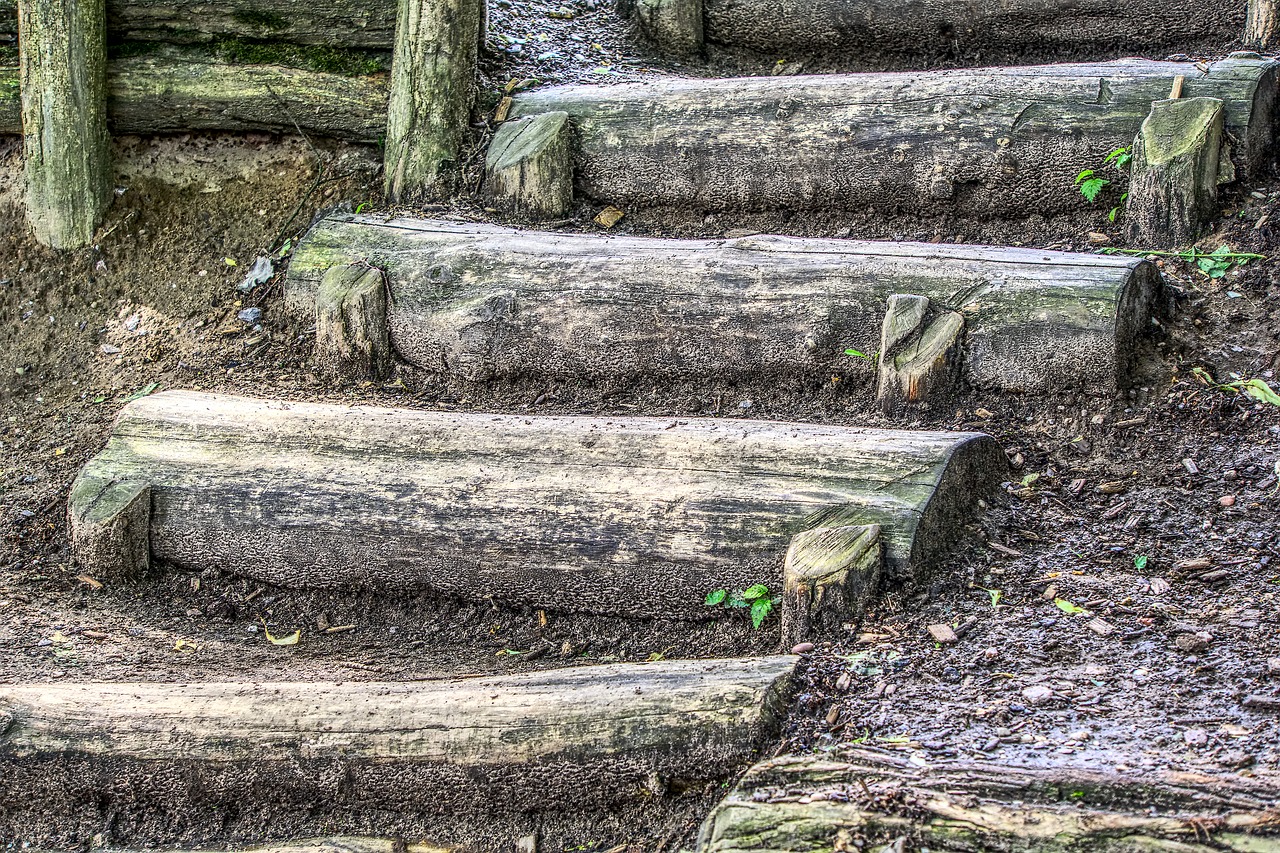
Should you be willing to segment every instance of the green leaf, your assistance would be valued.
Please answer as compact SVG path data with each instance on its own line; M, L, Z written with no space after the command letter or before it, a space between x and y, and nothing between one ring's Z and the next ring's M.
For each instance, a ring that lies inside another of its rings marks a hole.
M138 400L155 392L159 387L159 383L151 382L132 394L125 398L124 402L126 403Z
M1119 206L1112 208L1108 214L1108 218L1110 222L1114 223L1119 210Z
M875 354L868 354L852 348L844 350L844 354L850 356L864 359L870 361L874 361L876 357Z
M717 606L725 602L729 592L725 589L718 589L708 594L705 599L704 604L707 606Z
M1088 612L1084 609L1066 599L1057 598L1053 601L1057 607L1065 613L1071 615L1082 614Z
M1091 169L1085 169L1079 173L1075 181L1076 186L1080 185L1082 181L1093 176L1096 173Z
M1083 181L1080 185L1080 190L1083 196L1091 203L1095 201L1100 194L1102 190L1110 181L1106 179L1092 177Z
M1280 406L1280 396L1265 380L1254 378L1242 382L1230 383L1248 395L1260 401L1276 406Z
M730 595L728 601L725 606L732 608L746 608L750 603L739 593L735 592Z
M988 594L990 598L992 607L996 609L1003 596L1002 591L995 589L987 589L983 588Z
M746 601L755 601L763 597L768 597L768 587L763 584L755 584L743 591L741 595Z
M1148 562L1148 556L1144 555L1139 555L1134 558L1134 568L1141 571L1146 569Z
M772 611L773 607L773 603L771 599L767 598L758 598L752 603L750 611L754 629L759 629L762 623Z

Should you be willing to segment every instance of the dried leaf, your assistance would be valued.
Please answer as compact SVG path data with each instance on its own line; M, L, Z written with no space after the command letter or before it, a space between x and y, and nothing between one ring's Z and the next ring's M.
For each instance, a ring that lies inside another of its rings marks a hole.
M605 208L592 220L597 224L605 228L611 228L625 216L625 212L617 207L610 205Z

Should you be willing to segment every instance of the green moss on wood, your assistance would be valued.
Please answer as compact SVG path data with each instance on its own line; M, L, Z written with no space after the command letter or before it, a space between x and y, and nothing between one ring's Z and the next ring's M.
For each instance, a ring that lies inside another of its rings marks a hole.
M289 21L284 17L265 10L238 9L231 13L231 17L236 21L247 26L272 31L287 30L290 25Z

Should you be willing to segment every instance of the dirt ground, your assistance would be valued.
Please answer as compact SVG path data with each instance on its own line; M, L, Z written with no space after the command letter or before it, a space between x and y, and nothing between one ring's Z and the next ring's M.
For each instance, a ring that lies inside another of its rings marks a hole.
M819 389L714 386L624 390L607 395L588 387L489 390L383 385L323 386L309 365L313 331L284 312L278 278L247 295L235 289L260 253L279 260L319 210L379 204L380 151L330 142L265 136L117 139L117 195L95 247L60 255L32 242L21 211L21 143L0 139L0 644L0 680L405 679L663 657L714 657L776 650L776 627L753 633L744 621L677 623L571 617L503 607L411 596L287 592L219 574L162 573L139 584L103 585L70 560L64 515L68 487L78 468L103 445L115 412L132 396L170 388L426 408L729 417L749 398L753 418L988 431L1004 445L1018 478L938 569L933 587L908 595L889 589L858 632L808 654L780 749L810 751L863 742L930 756L981 755L1003 761L1241 773L1280 772L1280 659L1280 484L1280 408L1201 381L1191 371L1198 366L1222 384L1236 376L1274 381L1280 362L1280 283L1274 261L1255 262L1214 281L1177 258L1159 261L1177 298L1174 318L1150 342L1144 377L1117 400L1079 395L968 397L961 408L891 422ZM631 79L671 68L651 59L604 3L499 3L492 15L481 105L509 80ZM1054 220L983 223L947 219L887 221L833 210L816 216L634 216L616 226L624 233L706 236L741 228L791 234L1002 243L1095 252L1098 233L1122 247L1120 232L1100 211ZM1273 177L1232 188L1205 248L1277 254L1280 181ZM466 195L435 215L489 219ZM956 625L959 642L940 646L925 629L934 624ZM263 631L304 633L294 648L269 645ZM582 207L569 227L588 231L594 210Z

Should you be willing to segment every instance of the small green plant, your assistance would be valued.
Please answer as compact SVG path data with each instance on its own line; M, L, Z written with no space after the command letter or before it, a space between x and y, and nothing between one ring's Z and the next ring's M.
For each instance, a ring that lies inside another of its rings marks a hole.
M1280 407L1280 395L1265 380L1258 378L1244 379L1234 374L1232 382L1222 383L1216 382L1208 372L1202 368L1196 367L1192 369L1193 375L1203 384L1218 390L1242 393L1259 401L1275 406Z
M865 360L874 364L878 361L878 353L874 352L868 354L853 348L849 348L844 351L845 355Z
M993 609L998 607L1003 597L1002 591L995 589L990 589L978 587L989 594L991 605Z
M1141 249L1125 249L1110 247L1100 250L1103 255L1121 254L1139 256L1176 257L1194 265L1201 273L1212 279L1221 279L1233 267L1242 267L1253 261L1266 260L1266 256L1257 253L1233 252L1224 244L1209 254L1193 248L1182 251L1160 251Z
M1140 555L1134 557L1134 566L1136 570L1141 571L1146 569L1149 560L1147 555Z
M1124 174L1133 159L1130 147L1121 147L1111 151L1098 169L1084 169L1076 176L1075 185L1088 202L1095 203L1107 186L1113 183L1112 180L1099 175L1099 170L1109 167L1113 168L1117 173ZM1126 191L1119 197L1119 203L1110 210L1107 218L1114 223L1120 209L1119 204L1123 204L1129 195Z
M711 607L722 606L728 609L748 608L754 628L759 629L774 608L775 602L765 584L755 584L744 590L731 592L723 588L712 591L705 597L704 605Z

